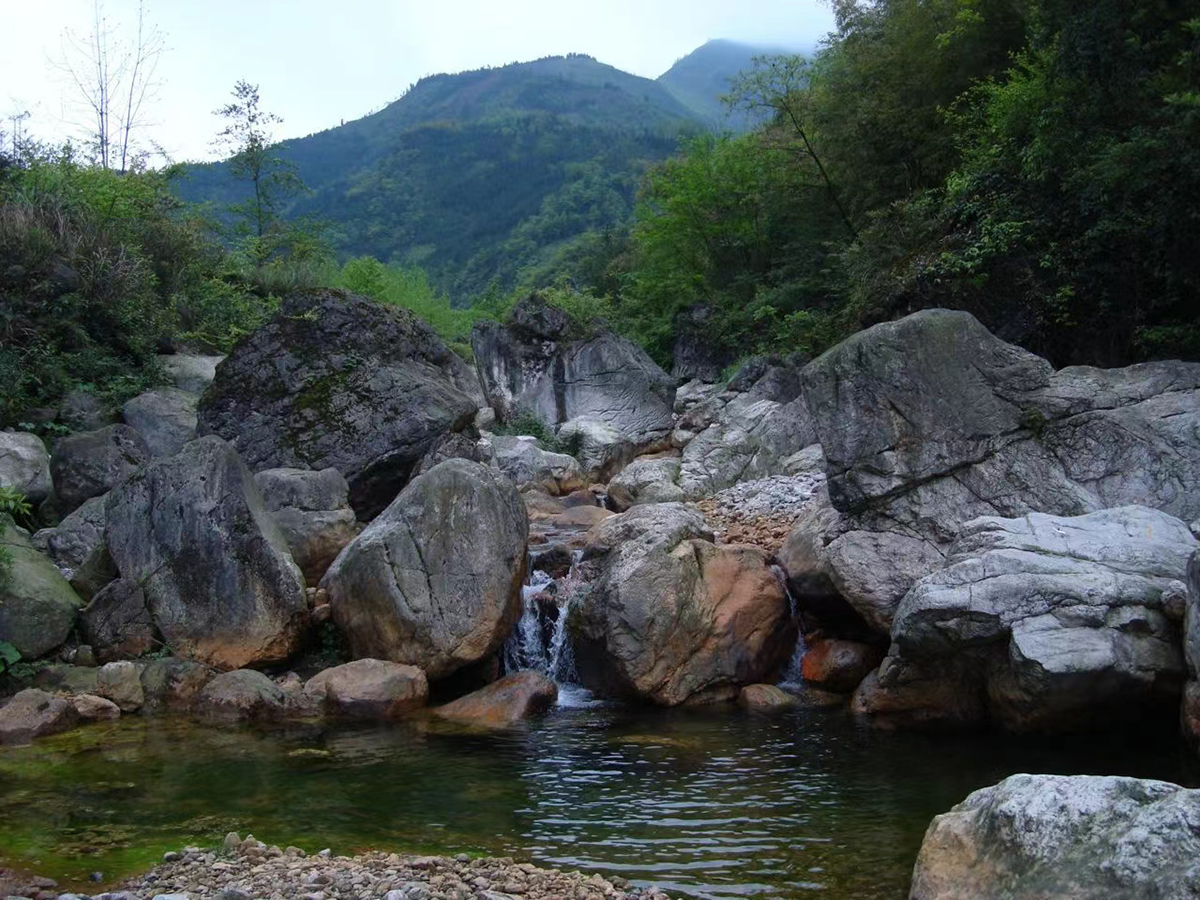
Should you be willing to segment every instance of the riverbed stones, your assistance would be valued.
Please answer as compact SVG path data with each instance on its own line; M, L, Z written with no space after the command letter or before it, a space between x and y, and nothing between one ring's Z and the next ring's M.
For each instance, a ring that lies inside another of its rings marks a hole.
M0 708L0 744L20 744L27 743L38 737L67 730L78 722L78 713L70 702L34 688L30 688L19 692Z
M355 515L348 502L349 486L338 470L328 468L320 471L280 468L265 470L254 474L255 483L262 495L265 507L283 535L293 559L302 571L309 586L315 587L338 554L357 534L359 529Z
M254 670L240 669L215 676L200 692L195 703L195 710L202 718L223 722L276 719L285 714L286 698L281 688L263 673Z
M936 817L927 830L913 873L911 900L1040 900L1051 897L1067 900L1140 900L1192 900L1200 883L1200 792L1165 782L1106 776L1014 775L991 787L976 791L947 813Z
M60 510L65 513L73 511L89 499L104 494L120 484L152 457L145 439L134 429L124 424L115 424L93 431L68 436L60 440L55 446L51 461L51 468L56 499Z
M425 673L416 667L374 659L362 659L321 671L305 684L304 691L320 703L325 712L332 715L353 718L380 719L397 718L424 706L428 698L428 685Z
M966 524L947 557L947 566L917 583L900 604L892 629L892 643L874 684L856 702L863 712L896 716L899 710L889 691L921 694L923 685L951 686L963 699L949 703L956 717L980 698L989 718L1008 731L1048 731L1107 725L1151 715L1161 707L1177 708L1185 676L1178 597L1187 562L1198 546L1184 522L1158 511L1142 507L1123 507L1074 518L1033 513L1019 518L982 517Z
M196 436L198 395L174 387L163 387L147 391L127 401L121 408L122 420L142 434L152 457L171 456Z
M940 567L938 558L958 535L964 523L979 516L1017 517L1033 511L1069 517L1131 504L1145 505L1191 522L1200 510L1200 363L1152 362L1113 371L1075 366L1055 372L1047 361L996 338L966 312L928 310L857 333L803 369L804 396L826 458L830 503L843 520L808 518L797 521L797 539L822 549L848 533L864 532L885 535L885 539L860 539L841 560L824 553L809 554L810 568L788 567L793 580L825 575L837 583L848 560L861 572L889 572L899 559L916 560L918 543L929 548L903 578L887 580L877 588L866 582L846 598L868 619L884 625L899 590ZM894 537L908 538L902 548Z
M0 641L12 644L26 660L38 659L61 645L69 636L83 602L50 559L34 549L26 532L16 527L8 517L3 540L11 560L11 568L7 577L0 582Z
M762 551L746 546L716 546L700 512L683 504L645 504L600 523L589 535L583 558L598 566L601 573L572 615L579 617L572 627L577 666L584 685L604 695L638 699L668 706L734 698L742 685L763 681L778 670L791 650L796 637L783 586Z
M232 443L252 469L280 468L337 469L349 483L351 505L361 518L369 519L388 505L409 478L414 467L440 436L469 427L483 401L474 372L423 322L406 309L379 305L363 297L334 291L291 294L277 316L239 344L218 369L215 380L202 397L199 410L200 432L218 434Z
M506 421L527 412L553 427L581 417L590 417L610 426L635 445L642 446L667 437L673 427L672 410L675 383L636 344L605 329L587 327L573 320L568 314L533 295L517 304L504 325L488 322L477 323L472 334L472 345L488 403Z
M525 670L512 673L493 683L443 706L434 708L432 712L440 718L485 727L505 727L543 714L553 707L557 699L558 689L556 684L540 672Z
M521 436L493 435L490 440L491 450L490 462L503 473L515 482L520 490L541 490L555 496L561 496L584 487L589 482L584 479L579 463L573 456L545 450L534 436Z
M98 721L112 721L120 718L121 710L119 706L109 699L92 694L80 694L69 698L80 720L85 722Z
M283 661L300 647L307 619L303 577L291 558L284 538L265 509L257 487L235 450L219 437L209 436L187 444L178 454L153 461L114 491L107 504L106 545L123 578L141 584L156 626L174 653L224 670Z
M443 678L494 653L504 641L520 613L520 590L525 578L528 523L520 493L509 479L483 464L457 459L442 463L412 481L391 504L339 555L321 583L329 595L335 623L346 637L354 656L416 665L432 680Z
M685 499L684 491L676 483L680 473L681 461L677 458L639 458L628 464L608 484L608 495L615 511L622 512L639 503L677 502Z
M39 504L48 498L52 491L50 457L42 440L34 434L4 431L0 435L0 486L13 489L21 493L33 505Z
M146 700L141 681L141 672L139 666L131 661L123 660L108 663L100 667L97 673L97 694L113 702L124 712L132 712L141 708Z
M87 559L103 545L103 539L107 493L88 500L68 515L56 527L40 529L32 535L31 542L34 547L48 556L69 581Z

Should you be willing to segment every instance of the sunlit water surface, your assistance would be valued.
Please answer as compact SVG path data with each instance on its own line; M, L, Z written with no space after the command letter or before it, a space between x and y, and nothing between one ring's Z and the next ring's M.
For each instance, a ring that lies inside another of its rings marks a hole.
M99 869L109 881L148 866L166 850L190 843L216 845L231 830L277 844L347 853L369 848L506 855L562 868L596 870L696 898L809 897L901 900L928 820L975 790L1016 772L1124 774L1195 784L1196 776L1168 734L1050 742L896 734L868 730L840 712L801 711L773 717L729 708L673 711L559 707L546 720L503 733L473 735L424 721L369 728L302 727L266 731L208 728L177 720L132 718L51 738L26 748L0 748L0 860L72 883Z

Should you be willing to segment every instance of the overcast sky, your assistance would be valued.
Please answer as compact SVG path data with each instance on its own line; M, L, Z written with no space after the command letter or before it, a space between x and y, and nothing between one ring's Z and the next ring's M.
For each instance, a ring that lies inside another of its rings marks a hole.
M285 118L277 137L297 137L359 117L392 101L421 76L581 51L626 71L652 78L711 37L797 48L811 46L832 27L832 13L821 0L502 0L168 0L146 0L147 20L166 36L157 76L162 84L150 113L155 125L147 131L176 160L212 158L210 142L221 125L211 112L225 102L236 79L259 84L263 107ZM0 45L0 111L6 117L22 109L30 109L29 129L38 138L58 140L68 135L81 116L74 103L77 93L51 63L61 58L64 27L85 39L91 28L93 0L0 0L0 19L5 26ZM102 10L117 36L131 39L137 18L138 0L105 0Z

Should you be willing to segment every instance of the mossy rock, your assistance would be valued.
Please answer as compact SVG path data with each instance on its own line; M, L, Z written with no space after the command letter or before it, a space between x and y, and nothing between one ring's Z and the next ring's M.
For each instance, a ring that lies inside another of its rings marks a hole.
M69 635L83 602L49 558L36 551L30 543L27 533L11 524L11 519L0 540L10 553L12 561L10 573L0 584L0 641L12 644L26 660L42 657L62 644Z

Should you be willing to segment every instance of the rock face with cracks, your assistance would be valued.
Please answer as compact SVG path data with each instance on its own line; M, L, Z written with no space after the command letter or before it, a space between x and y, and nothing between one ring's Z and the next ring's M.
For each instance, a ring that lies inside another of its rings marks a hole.
M112 493L107 505L106 544L122 577L141 584L155 624L174 653L224 670L280 662L298 650L307 622L303 577L289 554L285 540L266 510L250 473L230 444L212 435L190 443L176 455L151 462Z
M220 435L235 446L252 470L277 468L336 469L349 481L351 505L362 519L369 518L390 504L424 454L442 435L469 427L483 399L474 373L428 326L406 310L382 306L362 297L328 291L289 296L277 316L241 343L220 366L199 407L200 432Z
M320 471L289 469L271 469L258 472L253 478L262 495L265 506L285 539L294 560L304 574L308 584L315 587L338 554L356 535L359 529L355 515L348 502L349 489L346 480L335 470L331 468Z
M540 672L525 670L507 675L494 683L443 706L435 708L432 712L441 718L485 727L504 727L543 714L555 704L558 692L556 684Z
M601 522L589 535L584 557L597 563L601 573L573 615L578 617L573 627L576 662L583 684L603 694L669 705L731 699L743 685L760 682L775 674L790 653L796 637L783 587L761 550L743 546L716 546L700 512L680 503L646 504Z
M1200 792L1164 782L1122 777L1029 775L1021 774L975 792L949 812L935 818L926 833L914 870L910 900L1043 900L1050 897L1059 900L1194 900L1200 884Z
M453 459L442 463L417 478L338 556L321 584L329 593L334 621L347 638L354 655L419 666L434 681L487 657L500 648L520 613L520 591L525 577L528 522L522 500L514 484L494 469L467 460Z
M48 498L52 492L50 457L42 440L34 434L0 431L0 487L11 488L21 493L32 504L39 504Z
M127 425L111 425L98 430L72 435L59 441L52 456L51 465L56 498L61 511L69 514L91 498L104 494L123 481L151 458L150 450L141 434Z

